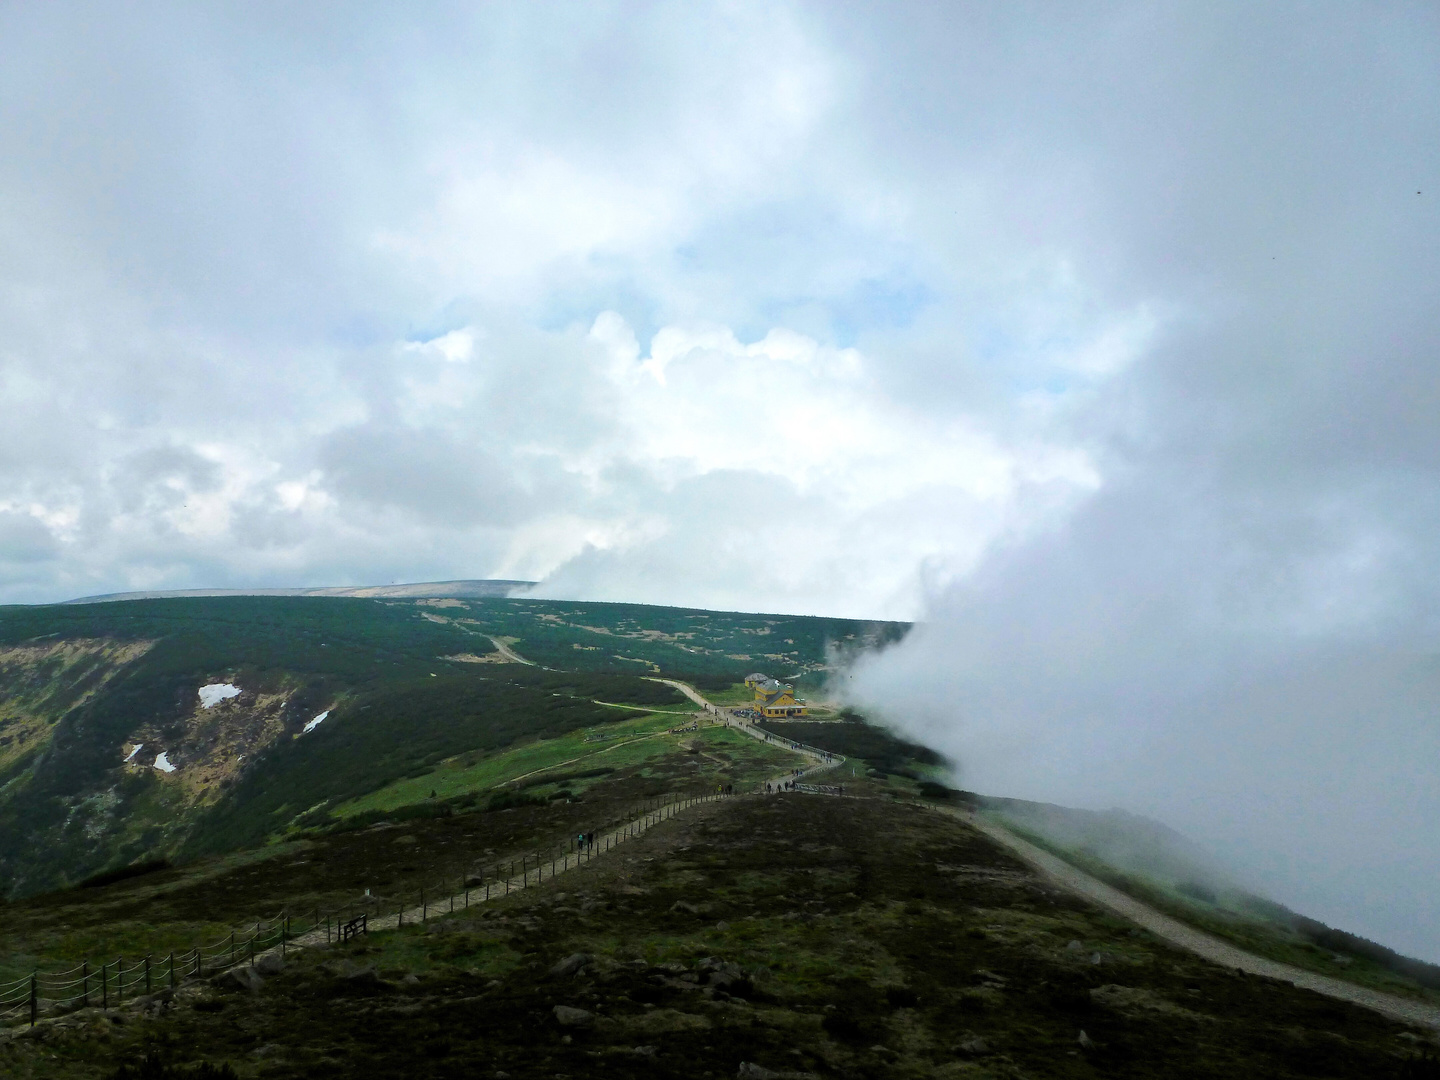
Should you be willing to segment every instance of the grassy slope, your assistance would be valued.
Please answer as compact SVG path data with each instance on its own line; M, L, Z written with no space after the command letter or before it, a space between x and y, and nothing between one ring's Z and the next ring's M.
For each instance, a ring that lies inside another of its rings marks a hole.
M1035 828L1035 819L996 811L995 816L1012 831L1105 882L1171 916L1263 957L1389 993L1440 1003L1440 989L1433 985L1433 976L1423 983L1363 953L1343 947L1321 947L1297 927L1299 917L1285 908L1232 887L1201 885L1202 880L1213 880L1207 869L1197 867L1177 878L1174 872L1185 864L1176 857L1165 874L1137 869L1119 869L1089 849L1060 842Z
M373 811L391 811L435 797L442 800L489 792L513 783L545 795L562 784L577 795L598 782L598 777L573 777L578 773L602 769L644 768L648 762L675 754L692 743L700 748L694 759L701 773L714 774L720 783L719 761L706 755L725 755L733 764L723 770L725 782L744 786L767 779L796 764L797 756L721 726L705 724L695 734L670 735L669 730L692 719L694 715L648 714L572 731L561 736L514 746L493 754L466 753L446 761L419 777L400 779L372 793L336 806L331 816L342 819Z
M513 639L517 650L526 658L551 667L646 674L709 675L739 679L757 668L777 676L816 685L836 651L878 646L900 639L910 627L903 623L707 611L634 604L566 602L512 599L468 601L465 612L448 610L443 614L474 620L473 625L487 633Z
M300 956L254 995L201 986L185 988L173 1004L119 1026L87 1019L40 1042L17 1041L4 1050L6 1074L18 1079L99 1078L152 1049L174 1062L228 1062L244 1077L390 1077L423 1080L475 1075L694 1078L734 1076L742 1062L821 1076L917 1077L1336 1078L1430 1077L1404 1029L1371 1013L1267 980L1241 978L1171 949L1086 905L1050 891L1006 854L958 821L881 801L780 796L734 800L683 815L580 872L460 916ZM583 950L596 959L576 976L547 977L556 960ZM589 1026L560 1028L552 1011L556 1004L584 1008L597 1017ZM575 827L565 807L551 807L549 824L561 833Z
M434 606L332 598L193 598L60 607L0 609L0 646L33 650L66 641L104 642L112 650L153 641L148 651L128 663L99 693L55 711L45 754L22 757L0 775L0 875L11 895L74 880L97 869L159 851L214 851L257 841L324 798L347 798L463 749L485 748L601 720L606 713L591 698L665 706L682 702L672 689L630 676L545 672L508 665L454 663L436 658L457 654L485 655L493 650L487 638L469 626L435 621ZM127 739L142 723L180 738L196 707L196 687L214 680L234 681L248 692L283 699L282 738L209 810L177 792L174 778L119 767ZM312 715L328 707L334 713L321 728L299 740L291 739ZM6 701L22 701L11 679ZM43 664L28 672L32 682L45 676Z
M576 801L560 800L494 813L452 798L429 804L437 816L403 820L403 829L311 830L287 842L197 861L95 889L80 888L8 904L0 924L0 983L37 967L53 972L90 959L165 953L224 936L231 929L281 910L335 909L355 903L368 888L375 897L414 896L420 888L472 873L526 851L545 851L583 826L593 827L629 813L640 801L669 793L705 793L724 783L746 788L795 764L798 756L716 725L684 737L662 735L646 740L647 754L606 763L615 770L591 781L566 784ZM546 741L495 754L495 780L530 772ZM527 788L527 794L546 796L556 788L553 780ZM632 729L624 723L606 727L606 733ZM396 844L396 836L413 838L414 844Z
M107 650L149 651L109 671L110 682L88 699L53 694L49 715L16 719L11 744L19 733L28 749L0 762L0 878L8 895L20 895L157 853L192 855L254 844L308 816L468 750L493 751L514 741L552 736L602 720L593 702L661 706L684 704L670 690L634 677L660 670L722 685L757 666L819 678L832 651L900 637L904 624L531 600L398 601L343 598L222 597L165 599L57 607L0 609L0 649L42 650L58 643L101 642ZM257 711L255 752L206 760L214 778L197 781L196 770L169 776L120 767L127 740L172 747L233 706L199 716L194 691L210 680L236 682ZM526 657L561 672L441 659L493 654L490 635L514 641ZM52 661L32 660L24 674L34 685L59 686ZM26 706L21 680L0 678L0 708ZM295 741L304 722L327 708L332 714L320 729Z

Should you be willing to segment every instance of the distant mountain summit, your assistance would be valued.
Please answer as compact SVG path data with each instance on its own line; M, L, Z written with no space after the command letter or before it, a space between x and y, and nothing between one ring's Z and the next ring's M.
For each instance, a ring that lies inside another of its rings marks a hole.
M346 586L303 588L207 589L121 592L83 597L61 602L65 604L81 604L133 600L189 597L257 596L303 596L424 599L431 598L470 598L507 597L534 587L538 583L531 581L496 579L465 579L447 581L369 586Z

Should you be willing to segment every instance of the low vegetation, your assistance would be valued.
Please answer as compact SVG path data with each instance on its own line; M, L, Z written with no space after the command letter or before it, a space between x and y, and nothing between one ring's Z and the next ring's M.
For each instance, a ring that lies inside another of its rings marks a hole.
M1103 881L1169 915L1263 957L1386 992L1440 1004L1440 966L1405 957L1385 947L1310 919L1238 886L1192 855L1184 839L1150 821L1110 812L1102 814L1005 799L980 799L1010 830ZM1074 842L1079 835L1086 838L1084 845ZM1108 843L1104 823L1110 824Z
M403 600L324 597L189 597L47 607L0 607L0 891L20 897L151 858L188 858L266 841L407 776L415 778L455 755L551 738L610 719L604 706L683 711L685 699L651 676L682 677L704 688L729 686L758 664L821 678L833 652L897 639L904 624L500 598ZM206 707L196 691L207 684L231 685L240 691ZM503 639L535 666L505 662L491 639Z
M688 812L581 871L453 917L298 954L250 991L229 980L191 983L123 1013L81 1012L45 1029L44 1039L11 1039L0 1047L0 1068L15 1078L113 1078L148 1061L172 1075L231 1069L237 1077L555 1077L1092 1077L1433 1078L1437 1069L1422 1037L1378 1015L1265 979L1241 977L1197 960L1048 887L987 840L955 819L886 801L788 795L731 800ZM549 825L564 827L565 808L551 806Z

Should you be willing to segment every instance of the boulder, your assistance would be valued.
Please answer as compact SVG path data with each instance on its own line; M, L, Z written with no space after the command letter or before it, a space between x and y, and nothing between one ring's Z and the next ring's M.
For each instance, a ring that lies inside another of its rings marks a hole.
M743 1080L816 1080L817 1074L811 1072L788 1070L773 1070L752 1062L742 1062L739 1067L738 1076Z
M593 955L586 953L575 953L561 960L551 967L548 972L548 977L567 977L575 975L582 969L593 961Z
M552 1010L559 1025L567 1027L578 1027L587 1026L594 1021L594 1014L586 1010L563 1005L555 1005Z
M228 969L220 975L216 977L215 982L224 988L244 990L250 992L258 992L265 981L258 971L248 965L241 964Z
M285 959L277 953L271 952L260 955L254 962L254 968L263 976L272 976L277 975L284 970L286 963Z

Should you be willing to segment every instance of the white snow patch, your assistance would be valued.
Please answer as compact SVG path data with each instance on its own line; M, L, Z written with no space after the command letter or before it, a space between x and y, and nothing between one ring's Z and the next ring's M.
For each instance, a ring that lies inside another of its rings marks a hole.
M167 752L162 751L157 757L153 767L159 770L168 773L176 771L176 766L168 761Z
M139 752L143 748L144 744L136 744L125 758L123 763L129 763Z
M302 734L310 732L326 719L329 714L329 709L317 715L311 720L305 724L302 730Z
M208 709L224 700L238 696L241 692L240 688L232 684L226 683L214 683L200 687L199 696L203 708Z

